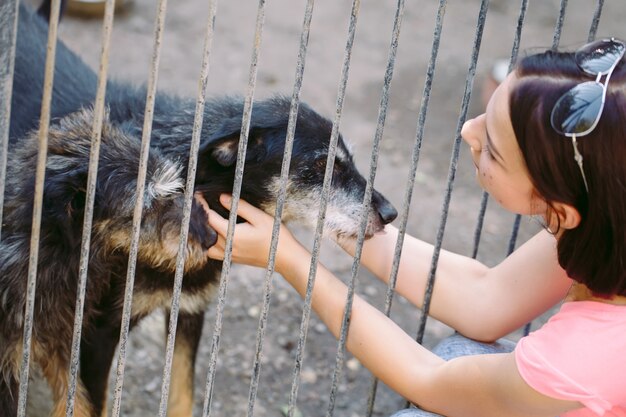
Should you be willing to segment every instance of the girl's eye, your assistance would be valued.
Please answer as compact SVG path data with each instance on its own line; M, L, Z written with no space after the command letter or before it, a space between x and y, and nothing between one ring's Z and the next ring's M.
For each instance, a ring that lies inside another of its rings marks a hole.
M495 160L495 158L490 149L488 144L486 142L482 147L482 151L486 153L487 153L488 156L490 160Z

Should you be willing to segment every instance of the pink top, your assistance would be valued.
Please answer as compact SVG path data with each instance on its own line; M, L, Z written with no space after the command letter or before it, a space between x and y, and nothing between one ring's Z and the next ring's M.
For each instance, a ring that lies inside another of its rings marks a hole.
M560 399L579 402L586 407L560 415L563 417L585 417L589 416L626 417L626 307L591 301L565 302L558 312L541 328L520 340L515 349L517 367L523 379L535 390L547 396Z

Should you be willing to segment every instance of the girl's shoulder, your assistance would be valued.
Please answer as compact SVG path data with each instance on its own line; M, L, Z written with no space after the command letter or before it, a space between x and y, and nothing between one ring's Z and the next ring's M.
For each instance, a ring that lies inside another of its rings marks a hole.
M518 369L524 380L538 391L550 396L579 401L596 412L609 410L615 406L626 406L623 402L623 392L626 392L626 361L623 361L623 353L626 349L626 306L592 301L565 302L556 314L543 326L520 340L515 350L515 355Z
M520 340L517 349L523 349L525 345L531 345L539 352L543 352L547 355L569 358L591 359L588 355L605 351L621 350L623 352L626 347L626 334L623 330L626 325L626 305L619 305L593 301L574 301L563 303L560 309L540 328ZM626 369L626 362L623 363Z
M593 329L599 331L610 331L617 326L623 326L626 322L626 305L622 304L616 304L591 300L585 300L583 301L574 301L564 302L556 314L551 317L546 324L551 324L547 329L560 330L565 330L564 325L572 326L569 333L576 337L576 330L581 331L588 329Z

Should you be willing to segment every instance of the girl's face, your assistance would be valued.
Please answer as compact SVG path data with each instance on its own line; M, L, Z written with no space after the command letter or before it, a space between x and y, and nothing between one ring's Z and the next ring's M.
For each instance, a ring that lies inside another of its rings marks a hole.
M477 181L501 206L512 212L525 215L536 214L542 214L546 212L546 203L536 195L521 152L514 134L509 113L509 92L512 85L515 81L515 77L512 73L498 87L493 94L486 108L486 112L466 122L462 129L461 135L470 147L471 154L476 170Z

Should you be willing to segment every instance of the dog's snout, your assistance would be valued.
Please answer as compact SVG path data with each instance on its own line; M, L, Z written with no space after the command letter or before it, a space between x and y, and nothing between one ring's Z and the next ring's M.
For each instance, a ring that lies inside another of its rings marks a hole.
M396 209L389 203L388 203L378 208L378 213L383 223L386 224L390 223L397 218L398 213Z
M375 192L373 196L373 204L376 209L379 216L383 224L389 224L398 217L398 213L394 206L384 197L379 192Z

